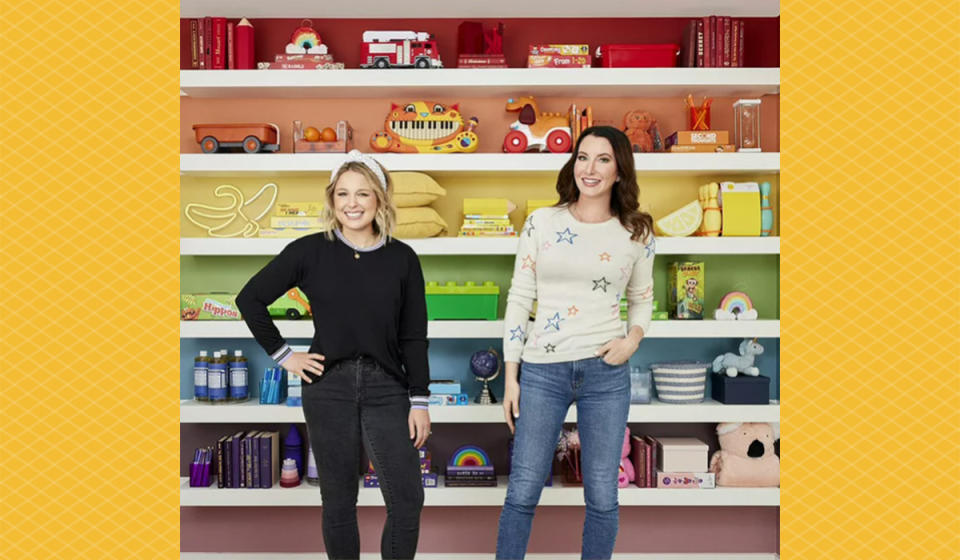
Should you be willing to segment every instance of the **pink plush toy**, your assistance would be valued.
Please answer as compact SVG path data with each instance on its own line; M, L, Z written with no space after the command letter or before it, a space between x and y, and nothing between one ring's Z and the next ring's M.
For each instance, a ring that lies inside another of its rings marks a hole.
M772 426L766 423L719 423L716 430L721 448L712 455L708 471L716 473L716 486L737 487L779 487L780 463L774 447L774 432Z
M622 488L626 487L635 480L635 472L634 467L630 458L631 449L630 442L630 429L626 428L622 449L618 480L618 487Z

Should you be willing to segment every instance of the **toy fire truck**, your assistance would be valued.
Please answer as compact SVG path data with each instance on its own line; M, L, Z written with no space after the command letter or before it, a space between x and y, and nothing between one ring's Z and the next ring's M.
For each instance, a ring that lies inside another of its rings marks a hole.
M429 33L409 31L365 31L362 36L363 42L360 68L443 68L436 42Z

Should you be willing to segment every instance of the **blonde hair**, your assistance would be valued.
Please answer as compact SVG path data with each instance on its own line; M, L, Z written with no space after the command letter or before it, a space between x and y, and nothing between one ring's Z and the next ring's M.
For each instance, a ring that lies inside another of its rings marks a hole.
M378 203L376 214L372 223L375 234L385 242L391 238L396 225L396 212L392 201L393 187L392 179L388 171L379 162L375 162L381 169L386 180L386 191L381 185L380 180L374 172L363 163L351 160L338 169L336 175L331 177L331 181L325 189L325 204L321 216L323 227L326 231L327 238L332 240L334 236L333 229L342 229L342 225L337 218L334 209L334 194L337 181L347 171L354 171L364 176L375 195Z

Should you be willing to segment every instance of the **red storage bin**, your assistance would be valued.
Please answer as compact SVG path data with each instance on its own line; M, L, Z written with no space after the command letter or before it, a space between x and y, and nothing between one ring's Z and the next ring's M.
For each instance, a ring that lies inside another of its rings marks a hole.
M676 44L609 44L599 46L597 50L597 56L601 58L601 67L675 67L680 47Z

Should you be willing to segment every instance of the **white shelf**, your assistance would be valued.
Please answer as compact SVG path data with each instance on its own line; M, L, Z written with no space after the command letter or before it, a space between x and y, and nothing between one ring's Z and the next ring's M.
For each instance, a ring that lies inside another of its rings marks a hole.
M569 154L532 153L518 154L486 153L460 154L403 154L386 153L373 155L390 171L463 172L556 173L569 158ZM201 177L234 177L240 175L269 176L327 173L342 160L343 155L331 154L180 154L181 175ZM637 174L696 174L721 173L737 175L780 172L780 152L762 152L757 153L719 153L687 154L664 153L634 154Z
M780 488L654 489L627 487L619 490L619 505L626 506L780 506ZM216 488L216 481L208 488L190 488L188 478L180 477L180 506L230 506L243 507L272 506L321 506L320 488L304 483L295 488L247 489ZM425 488L425 506L502 506L506 495L507 477L501 475L498 487L469 488L444 488L442 476L438 488ZM540 502L540 506L584 506L583 486L564 486L560 475L554 475L554 486L544 488ZM360 487L357 506L384 506L380 488L366 488Z
M657 255L719 255L728 254L745 255L780 254L780 237L741 237L717 238L694 237L680 238L658 237L657 242ZM294 239L238 238L227 239L207 238L180 238L180 255L185 256L275 256ZM516 255L518 240L514 238L474 238L438 237L423 239L406 239L401 241L411 246L418 255Z
M653 321L647 338L780 338L780 320L730 321L701 320L697 321ZM498 339L503 337L503 321L428 321L428 337L432 339ZM180 321L180 338L253 338L244 321ZM308 320L290 321L279 320L275 322L283 337L289 339L311 339L314 333L313 322Z
M778 403L766 405L727 405L708 399L705 403L684 405L668 404L656 401L648 405L631 405L627 422L636 423L708 423L731 422L780 422L780 408ZM184 399L180 403L180 423L301 423L305 421L301 406L262 405L254 401L238 404L214 405ZM450 424L475 423L498 424L504 422L503 409L499 404L489 405L472 404L467 406L430 406L431 422L435 424ZM572 406L564 421L577 422L576 408Z
M626 97L684 97L689 94L719 97L757 97L768 94L780 94L780 68L587 68L565 69L538 68L474 69L449 68L425 70L403 69L284 70L180 70L181 95L200 98L373 98L388 97L433 98L439 96L462 98L489 97L507 97L530 93L543 97L615 98Z
M509 0L487 0L483 2L437 2L433 0L413 0L402 3L383 2L379 0L355 0L351 2L317 2L313 0L288 0L269 2L258 0L192 0L188 2L181 0L180 18L193 18L213 15L232 18L312 18L316 21L331 18L357 18L360 13L364 18L381 19L408 18L454 18L459 19L482 18L540 18L685 17L698 17L714 13L737 17L777 17L780 11L779 1L761 0L746 2L735 0L676 0L669 2L641 2L618 0L605 0L587 3L571 0L535 0L524 2Z

